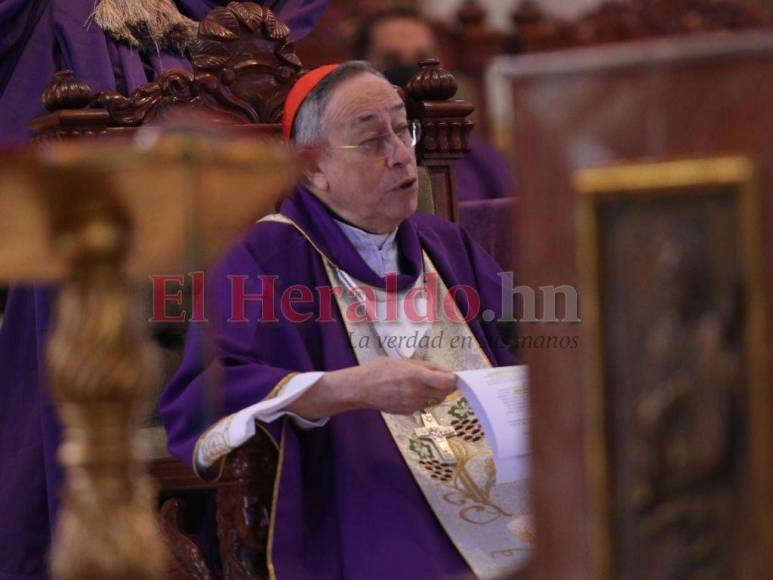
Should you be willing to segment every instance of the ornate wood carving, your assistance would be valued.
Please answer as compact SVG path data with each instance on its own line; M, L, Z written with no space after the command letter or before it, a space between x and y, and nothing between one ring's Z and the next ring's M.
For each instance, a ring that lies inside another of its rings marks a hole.
M172 458L153 462L150 473L159 481L160 487L169 493L191 490L214 490L217 508L216 521L222 567L222 576L228 579L245 579L268 578L266 553L273 496L273 486L277 463L277 449L261 430L253 439L227 457L221 479L215 483L202 481L186 466ZM184 523L185 499L173 498L163 502L160 514L161 527L173 559L170 566L170 577L174 580L208 580L216 577L194 538L186 532Z
M91 89L88 84L75 78L74 73L68 69L56 71L54 78L44 91L41 97L41 101L43 105L47 110L52 111L59 109L75 109L87 106L93 98L93 94Z
M226 579L240 580L268 578L267 551L274 482L277 465L277 449L265 434L259 431L251 440L228 456L224 474L228 481L220 484L217 489L217 529L224 575Z
M527 52L576 46L590 45L688 33L769 26L773 20L770 11L759 5L741 0L642 0L633 2L607 1L573 21L567 21L546 13L532 0L520 3L513 17L519 50Z
M185 504L183 499L173 498L164 502L160 511L159 518L164 538L173 558L168 575L173 580L214 580L215 576L208 565L202 551L193 539L184 532L184 522Z
M42 137L52 133L61 136L72 132L67 128L74 125L86 125L91 133L102 132L107 128L131 127L160 121L177 105L185 105L189 111L198 109L207 114L207 119L232 124L271 124L280 122L284 100L295 79L302 69L289 36L289 28L276 17L271 10L254 3L231 2L227 6L213 9L200 24L197 38L191 45L190 52L193 72L174 70L165 71L157 80L140 86L128 97L113 91L104 91L92 96L88 86L74 78L70 71L60 71L44 93L44 106L58 115L36 119L32 125ZM77 114L70 109L80 109Z
M468 118L474 109L470 103L459 100L450 100L456 92L457 85L452 75L440 67L438 59L427 59L420 62L420 69L405 87L409 117L420 120L422 128L422 136L417 149L417 155L422 165L429 170L435 201L435 213L456 221L458 214L455 190L455 181L452 161L461 158L469 149L468 137L474 125Z
M220 114L232 122L255 123L277 123L281 121L282 108L286 95L302 66L295 53L293 44L289 38L289 28L275 17L271 10L252 3L231 2L227 6L213 9L200 24L197 39L190 48L194 74L174 70L165 72L158 81L141 86L128 98L116 92L101 93L97 99L98 104L108 110L112 125L129 126L151 122L170 105L183 102Z
M420 69L406 85L405 88L407 95L419 101L429 100L438 101L447 100L454 96L457 90L458 86L455 80L451 74L440 66L438 59L433 58L431 59L426 59L420 62Z
M37 117L30 123L30 127L36 132L35 141L42 141L67 137L92 136L106 132L109 119L108 111L85 108L91 105L96 97L89 86L76 78L71 70L66 69L57 72L41 96L41 103L51 113Z
M596 511L601 515L600 578L629 578L633 580L714 580L754 578L753 565L740 552L758 549L745 535L752 520L744 494L755 493L750 503L766 517L767 495L758 493L758 473L753 466L763 441L754 441L753 433L764 439L749 411L754 404L768 405L755 372L765 364L755 353L754 319L763 315L754 298L760 291L759 266L749 259L758 253L751 240L757 239L755 216L758 204L751 182L750 164L740 158L726 158L588 170L577 182L583 194L584 267L596 273L597 289L588 281L590 312L598 312L601 299L604 304L591 351L599 391L594 396L594 452L604 457L607 469L594 475L605 484L597 488ZM761 535L765 525L751 527Z
M651 303L657 309L644 332L642 357L647 360L635 405L630 458L619 469L630 469L626 498L621 503L621 515L630 526L631 541L638 537L644 549L628 556L626 569L640 578L724 579L732 577L732 563L725 539L736 530L737 506L733 487L740 483L739 467L745 450L739 413L743 377L739 361L742 350L738 331L743 322L738 290L734 285L712 288L710 259L698 234L685 230L660 231L651 244L655 261L650 289Z
M202 100L193 78L188 72L177 70L170 70L164 72L158 81L139 86L128 98L116 92L102 92L95 96L95 104L108 112L109 126L135 126L161 119L165 110L177 103L188 103L198 107L202 105Z

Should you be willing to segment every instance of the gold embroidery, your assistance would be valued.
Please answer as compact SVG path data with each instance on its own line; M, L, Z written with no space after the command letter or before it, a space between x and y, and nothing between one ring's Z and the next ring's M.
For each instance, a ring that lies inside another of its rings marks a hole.
M481 577L497 577L510 575L525 559L530 547L524 548L522 557L505 560L500 556L495 560L487 546L500 545L503 541L523 543L509 532L507 525L514 511L520 515L528 506L520 483L496 485L496 474L491 450L483 438L479 423L460 392L456 391L433 410L439 423L453 426L461 435L448 440L458 461L457 465L443 465L432 446L416 437L413 417L381 414L402 457L430 506L453 543L476 574ZM430 326L427 335L436 338L444 333L447 338L465 338L463 349L421 347L414 353L415 357L437 363L454 371L478 368L491 368L491 363L467 324L442 320ZM351 345L360 364L383 354L372 325L357 325L343 319ZM331 283L336 285L335 266L326 263L326 272ZM435 271L428 256L424 252L425 272ZM337 295L339 310L346 311L345 298ZM444 282L440 280L440 292L447 292ZM455 314L461 319L458 309L454 304ZM517 509L504 510L505 505Z
M273 548L276 518L276 514L280 483L283 466L285 443L285 432L287 423L286 419L283 419L280 440L279 452L273 489L267 547L267 566L270 580L276 580L276 573L273 561Z
M198 456L199 447L205 439L208 434L217 424L216 423L203 432L201 436L197 440L193 450L192 459L192 468L196 476L201 480L214 483L218 481L222 478L225 463L224 458L221 458L217 466L217 473L214 478L210 478L200 472L196 460ZM207 471L212 471L215 464L214 464L207 468Z
M202 480L213 482L219 481L223 475L225 457L218 457L229 449L224 436L216 437L209 437L209 434L217 427L226 431L233 419L231 415L215 423L203 432L197 440L193 450L192 463L194 473ZM201 445L206 445L204 452L205 462L209 463L211 459L212 465L206 471L211 471L216 462L219 461L218 472L215 478L211 479L200 473L197 463L198 456ZM291 379L299 373L291 372L283 377L262 400L267 400L276 396ZM256 421L256 426L262 430L275 447L279 448L279 444L269 431Z
M467 465L470 459L469 451L466 445L456 440L450 442L458 461L453 482L456 492L447 493L443 497L447 502L460 507L459 516L469 523L476 525L486 525L501 517L512 517L512 515L493 503L490 496L492 488L495 482L495 470L493 461L489 456L485 460L485 481L482 487L477 484L474 478L467 470Z
M261 400L268 400L277 396L280 392L283 387L293 378L299 374L298 372L290 372L282 378L266 396Z
M484 547L499 544L503 538L514 539L507 527L507 520L511 515L498 505L519 507L518 518L528 507L523 484L495 485L495 470L490 448L485 442L472 439L468 442L455 441L464 460L458 466L432 466L432 459L425 457L422 461L409 450L414 425L412 418L382 414L383 419L404 461L417 482L430 507L435 513L451 540L476 574L481 577L505 577L522 566L531 550L531 546L516 535L515 541L527 544L513 548L493 551ZM493 366L478 340L467 324L450 322L444 326L455 336L466 338L465 347L461 352L450 352L446 349L430 352L426 349L416 354L417 358L430 359L453 370L484 368ZM285 223L296 228L320 255L330 284L336 287L335 265L314 243L299 226L284 216L273 216L265 220ZM354 336L375 331L355 328L344 316L343 321L356 357L360 364L379 354L375 349L361 349L356 346ZM447 411L463 403L461 392L455 391L439 406ZM430 259L424 251L425 272L437 272ZM337 296L339 311L346 312L342 296ZM273 537L274 508L271 522L270 541ZM275 579L273 565L269 563L270 578ZM467 428L472 430L473 421L461 422ZM452 302L458 320L462 319L457 306ZM448 492L437 491L445 484ZM441 291L448 292L441 279ZM453 469L449 476L443 469ZM377 345L378 341L365 341Z

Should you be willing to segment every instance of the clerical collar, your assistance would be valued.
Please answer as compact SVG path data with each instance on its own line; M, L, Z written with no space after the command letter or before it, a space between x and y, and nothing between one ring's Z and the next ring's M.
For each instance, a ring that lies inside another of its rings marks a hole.
M336 222L331 212L311 191L301 186L283 201L280 212L293 221L304 234L330 262L349 273L353 278L376 288L386 288L387 277L379 274L377 264L375 269L362 257L342 228ZM422 247L416 227L409 216L398 226L394 247L394 263L399 253L399 265L396 282L398 291L410 289L415 283L417 278L423 274Z
M374 234L335 218L335 222L346 236L369 267L377 274L382 277L391 272L399 273L398 255L396 242L397 228L387 234Z

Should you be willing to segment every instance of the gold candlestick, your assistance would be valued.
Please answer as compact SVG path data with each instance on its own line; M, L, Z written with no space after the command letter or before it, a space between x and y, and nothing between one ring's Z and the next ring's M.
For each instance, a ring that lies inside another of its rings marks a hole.
M62 580L93 578L118 580L164 578L166 550L154 514L154 492L143 465L144 452L138 429L147 391L156 370L153 350L143 331L134 301L133 280L207 261L245 225L273 209L280 192L291 184L297 172L287 152L275 145L244 140L212 140L190 134L168 138L151 133L152 143L143 147L100 143L61 143L42 151L26 152L0 164L0 279L60 280L53 331L48 344L47 363L53 398L63 425L63 441L58 452L65 474L62 503L51 553L53 576ZM197 254L182 262L182 250L196 240Z
M50 384L63 426L63 441L58 454L66 474L61 513L53 543L51 572L61 580L92 578L128 579L165 577L165 548L154 517L152 488L143 467L138 432L145 391L155 370L150 347L136 321L132 290L124 270L127 253L132 241L130 221L104 178L100 184L84 183L84 177L74 174L58 186L59 199L68 201L52 209L52 246L69 272L60 289L55 316L55 329L49 340L47 357Z

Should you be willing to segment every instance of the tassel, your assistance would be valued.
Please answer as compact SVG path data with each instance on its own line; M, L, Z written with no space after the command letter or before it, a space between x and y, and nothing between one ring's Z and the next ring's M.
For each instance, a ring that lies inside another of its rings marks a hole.
M145 52L159 51L168 48L183 52L196 37L198 29L198 23L182 15L171 0L100 0L86 24L87 26L92 19L103 30L115 39L126 43Z

